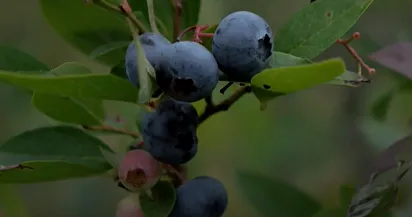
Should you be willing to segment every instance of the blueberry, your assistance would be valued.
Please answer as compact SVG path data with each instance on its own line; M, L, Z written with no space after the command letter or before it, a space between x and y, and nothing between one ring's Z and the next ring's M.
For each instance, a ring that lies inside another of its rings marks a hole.
M168 217L218 217L222 216L226 209L228 202L228 197L227 192L225 188L221 182L214 178L206 176L201 176L194 179L188 181L176 189L176 199L175 204L171 212Z
M183 41L181 42L177 42L162 51L160 63L156 69L156 80L158 85L166 94L179 101L192 102L198 101L211 94L218 82L219 78L219 71L218 66L212 54L204 47L196 42Z
M171 44L165 37L160 34L148 32L140 35L140 42L145 53L147 59L153 67L159 59L160 53L162 49L166 46ZM126 52L125 59L125 69L129 80L134 86L139 87L138 79L137 62L137 55L136 48L134 42L131 42L128 47Z
M230 14L223 19L222 19L215 32L212 42L212 52L218 64L220 70L227 75L229 80L240 82L250 82L252 77L264 69L269 67L270 61L272 54L274 37L271 28L263 18L253 13L245 11L238 11Z
M145 115L142 122L142 132L144 143L144 149L148 151L152 156L163 163L175 165L186 163L194 157L197 152L198 138L197 139L198 116L196 109L189 103L177 101L172 99L166 99L157 106L156 111Z

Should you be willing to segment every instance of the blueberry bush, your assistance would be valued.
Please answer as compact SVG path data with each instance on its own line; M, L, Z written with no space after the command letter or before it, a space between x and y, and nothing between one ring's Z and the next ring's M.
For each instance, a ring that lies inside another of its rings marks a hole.
M255 105L263 111L271 100L321 85L336 85L353 88L368 84L376 70L368 65L350 44L354 39L362 41L360 32L355 32L348 38L343 38L366 9L372 4L373 0L312 0L278 29L272 29L260 15L247 11L238 11L228 14L215 24L198 23L201 0L40 0L43 15L64 40L93 59L110 67L110 72L96 73L76 62L67 62L52 68L23 52L6 46L0 46L1 54L8 61L0 61L0 81L22 88L32 95L32 103L35 108L60 124L34 129L15 135L0 146L0 152L28 156L26 161L0 166L0 183L17 183L26 184L74 179L97 176L113 179L113 185L131 193L117 204L116 217L222 217L230 201L225 187L218 179L206 175L188 179L186 164L197 156L199 139L196 131L200 125L219 112L230 112L230 107L247 94L254 95L261 104ZM385 159L386 165L379 165L358 185L342 185L340 189L340 205L334 208L324 207L314 198L291 184L249 171L238 171L240 189L263 216L302 217L367 217L388 216L398 197L398 183L409 170L410 165L407 159L392 159L387 164L390 150L405 146L410 137L399 141L378 156L377 163ZM103 101L113 101L135 105L143 110L133 117L125 117L136 124L128 129L107 116ZM357 71L350 71L341 57L320 60L313 60L331 46L343 46L356 64ZM114 150L99 138L100 135L123 135L131 137L134 141L123 151ZM382 174L393 169L399 170L398 176L390 181L378 184L374 181ZM220 91L226 98L218 102L212 99L213 91ZM389 99L374 106L377 116L382 116L380 107L389 103ZM217 89L219 83L225 83L223 88Z

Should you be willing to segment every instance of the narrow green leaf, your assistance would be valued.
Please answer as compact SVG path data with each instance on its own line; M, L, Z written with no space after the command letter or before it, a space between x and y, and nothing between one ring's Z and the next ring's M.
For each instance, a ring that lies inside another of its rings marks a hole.
M90 3L88 4L80 0L73 1L59 0L40 0L40 4L42 12L47 21L65 40L88 56L93 50L112 42L127 41L131 41L132 39L126 23L121 16L113 12L100 8L95 5ZM119 49L97 58L99 60L111 66L119 62L124 56L123 50Z
M26 53L16 49L1 45L0 48L0 69L10 71L47 71L49 70L47 66L46 65L30 55Z
M137 70L138 74L139 90L137 103L143 104L149 102L152 96L152 80L149 76L154 76L154 69L147 59L144 51L142 47L138 36L134 40L135 48L136 46L137 58Z
M95 49L91 52L89 56L92 58L97 58L101 56L105 55L116 50L122 50L123 53L127 53L126 52L127 47L130 42L131 41L120 41L118 42L113 42L106 44L103 45Z
M362 14L371 4L374 0L341 0L337 1L333 0L317 0L315 3L309 4L304 8L293 16L290 21L281 27L277 32L277 36L275 40L275 50L305 58L311 59L317 56L323 52L333 44L351 28Z
M135 103L139 91L128 81L111 74L92 74L68 75L56 77L49 75L41 75L19 74L9 71L0 70L0 81L34 91L45 93L70 97L93 98L104 100L114 100Z
M314 199L294 186L286 182L270 178L263 175L247 171L237 171L237 179L240 185L240 187L251 204L264 216L300 217L310 217L319 211L321 207L319 203Z
M176 199L176 194L175 190L173 186L170 182L166 181L159 181L151 190L151 195L143 194L140 195L140 205L142 210L146 217L167 217L172 210Z
M264 103L273 98L281 95L306 89L325 83L344 73L345 69L345 65L341 59L337 58L338 59L331 59L317 63L302 65L267 69L253 77L251 82L252 86L252 90L262 103Z
M102 123L105 115L102 100L91 98L67 97L44 93L35 92L32 97L32 104L40 111L44 114L53 119L67 123L86 125L98 125ZM67 62L47 73L55 76L59 76L81 74L91 74L91 71L85 67L72 62Z
M81 164L99 170L111 169L101 152L101 148L113 152L107 144L96 138L77 128L66 126L55 126L53 127L47 127L37 128L33 130L26 131L22 133L12 137L0 146L0 152L22 155L28 155L38 160L61 160Z
M26 210L26 205L23 200L18 189L14 187L16 186L5 184L0 184L0 216L8 217L6 216L15 217L28 217L30 216L27 209Z
M82 178L94 176L99 175L107 171L105 170L88 167L84 165L70 162L62 160L44 160L40 161L30 161L22 162L18 165L23 168L19 168L4 170L0 170L0 183L35 183L53 181L57 181L78 178Z

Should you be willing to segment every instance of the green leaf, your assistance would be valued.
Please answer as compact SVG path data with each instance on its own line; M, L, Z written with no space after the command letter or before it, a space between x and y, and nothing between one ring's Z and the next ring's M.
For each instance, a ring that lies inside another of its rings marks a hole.
M94 59L107 54L113 51L121 49L124 54L126 53L127 46L129 45L130 41L121 41L117 42L113 42L106 44L103 45L95 49L91 52L89 56Z
M126 73L124 64L125 64L123 60L122 62L118 64L111 68L110 73L111 74L112 74L118 77L128 80L128 78Z
M362 84L366 82L367 80L365 77L361 76L357 73L350 71L346 70L344 73L333 80L326 83L333 85L339 85L351 87L357 87ZM362 82L363 81L365 82Z
M63 97L55 95L48 94L35 92L32 98L32 104L40 111L44 114L51 118L62 122L75 124L88 125L97 125L101 124L104 120L104 111L102 101L90 98L77 98Z
M373 0L341 0L337 1L333 0L319 0L308 5L293 16L289 22L282 26L277 32L277 36L275 40L275 50L305 58L311 59L317 56L323 52L333 44L349 30L355 23L365 10L369 7Z
M166 181L159 181L151 190L151 197L147 194L141 194L140 199L140 205L142 210L146 217L165 217L169 215L173 208L176 198L176 194L175 190L173 186L170 182Z
M295 56L286 53L275 51L271 61L271 67L273 68L286 67L292 66L309 64L313 63L313 62L305 58ZM327 84L336 85L340 85L344 86L355 87L359 86L360 83L358 81L365 78L359 76L358 74L350 71L345 71L343 74L328 82L327 83Z
M286 53L280 52L275 51L271 60L271 67L274 68L286 67L299 65L310 64L313 62L307 59L291 55Z
M319 211L321 207L319 203L314 199L294 186L286 182L280 180L272 179L263 175L247 171L237 171L237 177L240 187L251 204L264 216L300 217L309 217Z
M47 71L49 70L47 66L43 63L26 53L16 49L5 46L0 46L0 69L10 71Z
M49 75L18 74L10 71L4 71L0 70L0 81L13 85L21 87L26 89L43 93L58 95L69 97L94 98L104 100L111 100L135 103L139 91L128 81L111 74L86 74L66 75L57 77Z
M353 197L356 192L356 186L351 185L347 184L348 185L344 184L346 185L341 185L339 190L339 194L340 202L341 207L348 207Z
M35 92L32 97L32 104L40 111L44 114L53 119L67 123L86 125L98 125L102 123L105 115L102 100L91 98L67 97L44 93ZM87 68L72 62L68 62L50 71L49 74L56 76L72 75L77 74L91 74L91 71Z
M211 51L212 47L212 38L206 37L207 38L202 38L202 42L201 44L210 51ZM215 33L216 30L218 26L218 24L214 24L214 25L209 26L209 28L207 28L207 29L202 32L204 33Z
M113 42L126 41L131 41L132 39L130 32L126 23L121 16L112 12L98 7L90 3L88 4L80 0L73 1L59 0L40 0L41 9L44 16L48 22L65 40L85 54L88 55L97 48ZM111 66L117 63L123 58L124 54L123 50L116 49L97 59Z
M327 82L342 74L345 70L345 66L342 60L338 58L315 63L303 65L267 69L256 75L252 79L251 83L253 92L263 104L275 97L285 94L307 89Z
M21 162L18 167L10 167L10 169L0 169L0 183L35 183L53 181L57 181L78 178L82 178L94 176L99 175L106 171L106 170L99 169L88 167L84 165L61 160L40 160L38 161L29 161Z
M144 51L142 47L140 42L139 37L138 37L134 39L134 40L137 56L137 67L139 87L138 99L137 102L141 104L143 104L149 102L152 97L153 80L149 77L151 76L155 77L154 73L154 69L153 67L147 59Z
M372 106L372 116L377 120L383 121L386 117L387 114L389 110L390 104L393 98L396 93L396 91L387 91L383 96L379 97L379 99L374 102Z
M101 148L113 152L107 144L96 138L77 128L66 126L56 126L52 127L43 127L27 131L12 137L0 146L0 152L21 155L28 155L36 160L61 160L83 165L100 171L104 171L110 169L110 166L101 153Z
M346 209L338 207L339 208L332 208L324 209L320 211L311 217L346 217Z
M21 217L28 217L30 216L22 197L21 197L20 193L17 188L14 187L16 186L5 184L0 184L0 216ZM0 177L1 179L1 174Z

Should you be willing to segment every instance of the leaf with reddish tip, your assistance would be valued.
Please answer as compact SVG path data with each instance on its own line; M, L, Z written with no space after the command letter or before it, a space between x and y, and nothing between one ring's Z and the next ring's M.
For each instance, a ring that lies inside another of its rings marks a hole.
M376 52L369 56L370 59L378 63L399 73L411 79L412 79L412 43L408 42L400 42L388 46Z

